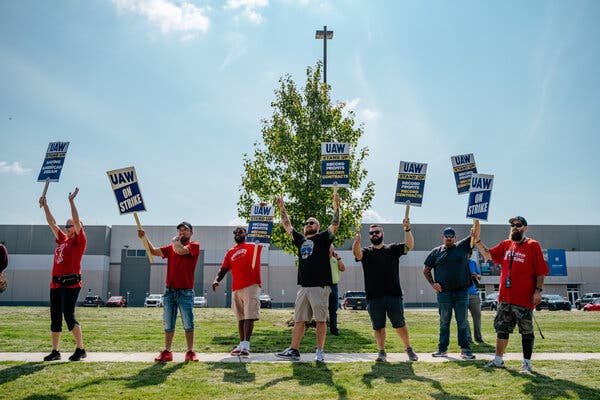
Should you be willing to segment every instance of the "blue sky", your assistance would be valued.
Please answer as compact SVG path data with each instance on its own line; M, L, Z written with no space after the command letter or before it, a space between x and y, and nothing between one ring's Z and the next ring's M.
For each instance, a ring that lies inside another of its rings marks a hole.
M143 225L175 224L184 219L198 226L235 224L242 155L260 138L261 119L269 118L278 78L289 73L300 87L304 86L306 69L322 58L322 42L314 39L315 30L327 25L335 34L328 46L328 81L332 86L332 99L354 110L365 131L361 144L370 147L369 178L376 183L376 197L364 221L401 222L404 208L393 203L398 165L401 160L429 163L423 207L410 209L413 223L465 223L467 197L456 194L449 156L474 152L479 172L495 175L489 223L505 223L509 215L524 215L531 224L600 224L599 148L600 82L600 1L418 1L168 0L8 1L0 1L0 129L3 144L0 153L0 224L39 224L46 223L37 203L43 184L35 182L49 141L71 141L60 183L51 183L48 200L60 224L68 217L67 193L79 185L78 203L82 219L89 224L115 225L133 224L133 216L120 216L105 171L135 165L148 212L140 215Z

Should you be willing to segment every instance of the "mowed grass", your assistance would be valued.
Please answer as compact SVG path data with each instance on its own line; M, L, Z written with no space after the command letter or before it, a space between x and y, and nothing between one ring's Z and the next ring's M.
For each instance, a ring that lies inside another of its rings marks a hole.
M518 374L519 361L508 361L506 370L486 370L482 359L470 362L418 363L403 362L379 364L366 362L346 363L166 363L30 363L0 362L0 399L54 400L71 399L249 399L447 399L456 400L479 399L600 399L600 360L582 361L534 361L534 375ZM87 351L159 351L163 346L162 309L142 309L77 308L77 317L82 324ZM535 352L600 352L600 313L571 312L537 312L535 313L547 339L536 338ZM49 310L44 307L0 307L0 351L20 351L45 352L49 350ZM229 309L196 309L196 348L202 352L227 352L238 341L236 323ZM339 311L341 337L327 336L327 352L376 352L367 313L363 311ZM289 346L292 331L287 322L294 316L292 310L262 310L252 341L252 352L272 352ZM406 316L413 346L417 352L432 352L437 346L438 318L436 310L406 310ZM489 345L475 345L475 352L492 352L495 335L492 328L493 312L483 312L483 335ZM402 352L402 344L393 331L388 330L388 352ZM314 352L314 329L308 329L301 348L303 352ZM180 327L175 336L175 351L185 351L183 333ZM74 345L69 333L65 332L62 347L68 355ZM515 334L507 351L520 352L520 338ZM450 351L457 351L455 326L453 326Z

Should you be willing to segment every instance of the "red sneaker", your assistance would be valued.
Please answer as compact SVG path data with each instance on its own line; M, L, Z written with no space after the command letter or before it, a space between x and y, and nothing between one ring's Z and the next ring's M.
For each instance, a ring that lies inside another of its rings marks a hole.
M185 361L188 362L198 362L199 360L197 357L195 352L191 350L189 351L187 351L185 355Z
M163 350L159 355L159 356L154 359L154 361L159 362L168 362L173 361L173 356L172 352L167 350Z

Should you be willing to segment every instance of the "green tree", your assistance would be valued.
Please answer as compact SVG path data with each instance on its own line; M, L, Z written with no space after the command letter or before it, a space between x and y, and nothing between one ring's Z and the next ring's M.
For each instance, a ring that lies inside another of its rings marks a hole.
M345 103L332 104L329 95L329 86L321 82L321 62L314 68L308 67L306 72L307 80L303 93L299 91L289 74L279 79L280 86L275 92L275 99L271 104L273 115L269 120L262 120L262 143L254 142L254 155L243 154L243 165L245 173L242 177L238 207L238 216L248 219L251 205L261 202L273 204L276 197L283 196L291 223L296 229L300 229L305 219L313 215L320 221L322 230L330 224L332 216L332 188L321 188L320 170L321 142L341 142L350 144L350 187L337 189L341 199L341 223L335 239L338 244L353 236L355 228L360 222L363 211L369 208L374 195L374 184L371 180L365 184L363 191L359 191L368 173L362 164L368 155L368 147L358 148L358 142L363 133L362 126L356 126L353 111L343 112ZM273 244L293 254L296 250L280 224L275 224L272 237Z

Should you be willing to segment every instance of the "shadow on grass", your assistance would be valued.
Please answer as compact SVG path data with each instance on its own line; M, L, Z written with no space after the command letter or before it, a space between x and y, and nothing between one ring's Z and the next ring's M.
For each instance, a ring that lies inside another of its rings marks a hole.
M23 376L34 374L48 366L48 364L42 363L27 363L18 365L17 365L1 370L0 377L0 385L16 380Z
M223 380L224 382L239 383L241 384L254 382L256 378L256 374L248 372L246 363L242 362L238 363L213 363L209 364L209 368L214 371L224 370Z
M107 382L126 382L126 387L129 388L134 389L142 387L161 384L165 382L168 376L183 367L184 363L173 363L169 365L165 363L155 363L134 375L125 377L112 377L98 378L77 384L68 389L67 392L74 392L91 386L103 384Z
M21 399L24 400L65 400L66 398L67 397L52 394L46 395L34 394Z
M440 382L436 380L416 375L414 371L412 363L406 362L398 363L373 363L371 372L364 374L362 378L362 382L367 388L372 389L374 380L379 379L384 379L387 384L399 384L406 380L413 380L418 382L430 384L438 393L430 393L430 396L435 399L454 400L467 400L472 398L467 396L453 395L445 391Z
M300 386L309 386L319 384L323 384L335 388L338 394L338 399L348 399L347 390L344 386L338 384L333 381L333 372L327 367L326 363L315 363L293 362L292 365L293 372L292 376L282 377L263 384L259 389L264 390L283 382L297 380Z

